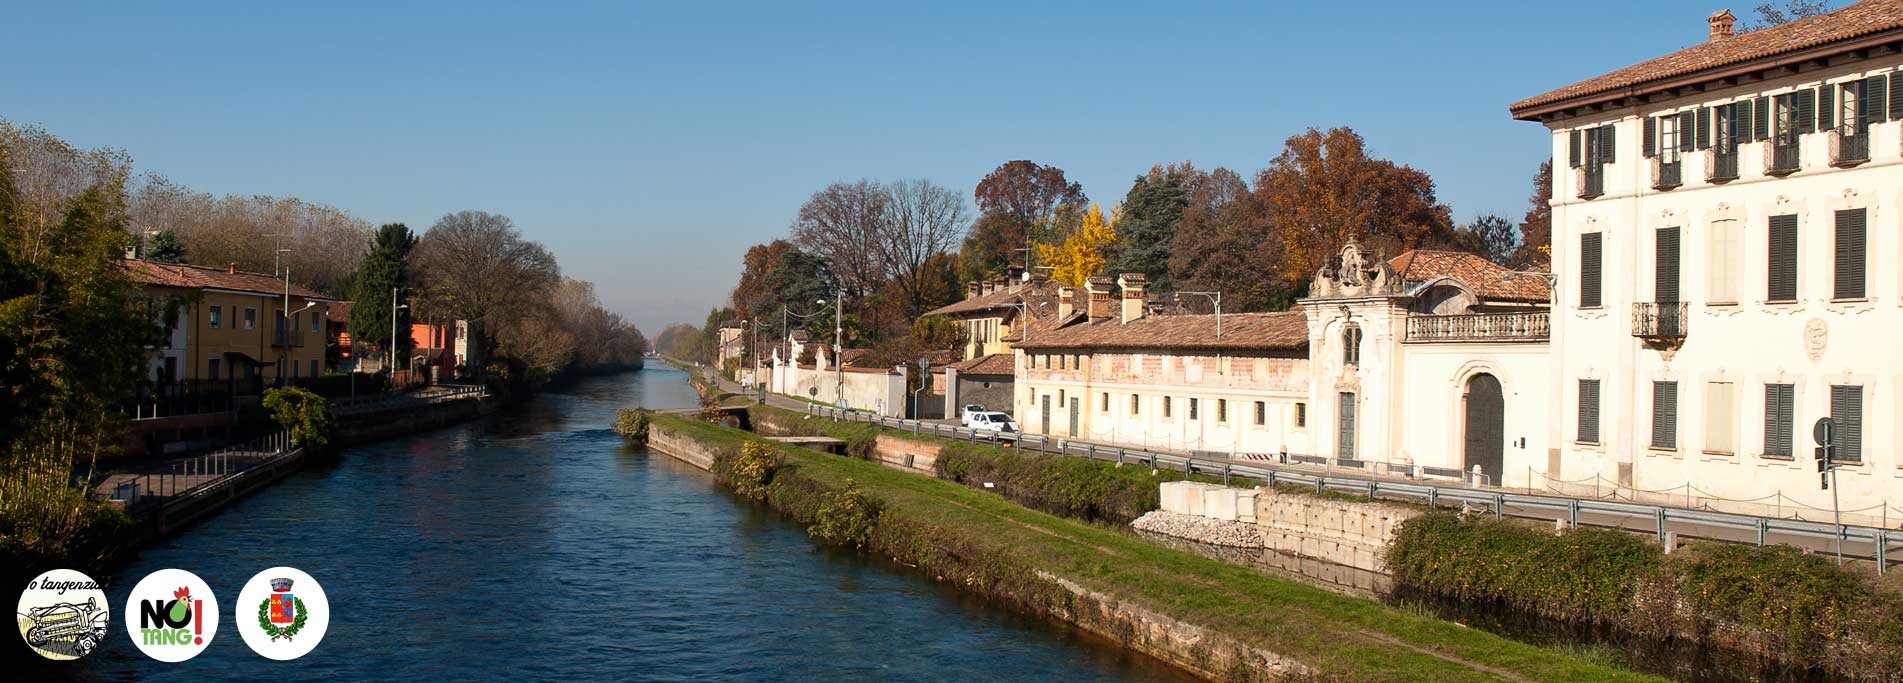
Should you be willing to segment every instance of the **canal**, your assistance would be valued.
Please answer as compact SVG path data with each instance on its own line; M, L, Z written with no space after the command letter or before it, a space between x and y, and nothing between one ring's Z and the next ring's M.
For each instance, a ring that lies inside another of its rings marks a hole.
M103 650L76 664L35 666L32 677L89 681L322 679L335 682L386 680L901 681L1189 681L1181 672L1057 624L1008 612L892 566L815 546L798 527L719 489L707 474L661 455L630 448L606 428L619 407L676 408L697 403L684 373L662 365L638 372L580 380L485 421L347 450L335 464L307 468L147 551L116 574L109 586L114 622ZM148 659L131 644L119 619L130 587L149 572L168 567L192 570L208 582L220 602L223 623L208 650L189 662L171 665ZM314 652L298 661L277 662L252 654L235 631L232 608L239 588L253 573L279 564L297 567L322 582L334 613L328 633Z

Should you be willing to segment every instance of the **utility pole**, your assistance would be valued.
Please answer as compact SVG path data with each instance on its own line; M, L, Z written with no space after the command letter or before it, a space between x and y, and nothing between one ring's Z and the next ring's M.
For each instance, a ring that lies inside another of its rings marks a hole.
M1198 295L1212 300L1214 306L1216 323L1216 336L1220 341L1222 333L1221 292L1219 291L1208 292L1198 291L1185 291L1176 293L1176 298L1179 302L1182 295Z
M396 368L396 361L398 345L397 334L397 314L399 309L408 309L408 305L397 305L399 287L392 287L391 337L389 341L389 351L390 363L389 368L393 381Z
M836 372L836 385L835 404L844 408L843 383L843 288L836 290L835 335L834 360Z

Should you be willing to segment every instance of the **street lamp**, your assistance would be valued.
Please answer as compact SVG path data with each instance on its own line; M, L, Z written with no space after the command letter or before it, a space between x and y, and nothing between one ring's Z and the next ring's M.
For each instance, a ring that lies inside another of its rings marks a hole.
M843 394L843 365L844 361L843 346L843 287L836 292L834 364L836 371L836 378L835 405L844 409L845 405ZM823 305L824 301L820 299L819 303Z
M1213 301L1215 312L1217 333L1216 338L1220 341L1222 332L1221 301L1221 291L1206 292L1196 291L1184 291L1175 293L1174 300L1180 303L1182 295L1191 295L1202 296Z
M1020 344L1029 341L1029 336L1031 324L1031 320L1030 307L1028 302L1021 299L1011 305L1021 310L1025 319L1020 340ZM1047 306L1049 301L1038 302L1037 307L1040 308Z
M408 304L396 304L399 288L393 287L392 292L391 337L389 344L389 368L391 372L391 378L394 379L396 351L397 347L397 316L399 310L411 308Z
M278 368L278 383L283 384L285 377L284 363L288 361L291 328L290 319L291 312L288 307L289 303L289 289L290 272L288 268L283 269L282 315L277 325L278 341L277 345L280 350L280 360ZM306 306L298 311L300 313L315 306L317 302L307 301Z

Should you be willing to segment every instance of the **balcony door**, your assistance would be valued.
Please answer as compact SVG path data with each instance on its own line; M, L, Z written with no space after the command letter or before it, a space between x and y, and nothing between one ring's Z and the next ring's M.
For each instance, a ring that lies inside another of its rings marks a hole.
M1464 470L1470 473L1477 464L1493 486L1500 483L1503 470L1504 440L1504 402L1501 386L1496 376L1482 373L1469 380L1464 397Z

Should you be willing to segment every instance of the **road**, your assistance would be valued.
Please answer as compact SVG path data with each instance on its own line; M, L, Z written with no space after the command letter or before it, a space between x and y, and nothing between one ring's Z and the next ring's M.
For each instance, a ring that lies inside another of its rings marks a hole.
M1822 554L1836 554L1836 543L1830 536L1777 529L1777 525L1790 520L1705 511L1695 512L1727 519L1724 524L1667 518L1662 522L1657 514L1640 511L1627 512L1588 510L1570 511L1557 506L1516 504L1509 501L1498 505L1500 515L1555 523L1563 519L1576 519L1579 525L1628 530L1656 536L1662 531L1683 539L1703 539L1749 544L1785 544ZM1225 464L1308 477L1327 477L1333 489L1354 490L1372 483L1378 488L1381 484L1422 485L1423 481L1397 476L1384 476L1357 469L1349 470L1314 465L1267 463L1263 461L1195 456L1197 471L1220 471ZM1874 542L1863 537L1841 542L1846 563L1872 564L1877 552ZM1482 489L1451 482L1447 488L1515 494L1519 497L1538 497L1546 501L1595 500L1557 496L1549 493L1490 487ZM1903 560L1903 533L1892 532L1887 538L1886 563L1893 567ZM767 405L805 412L812 403L776 394L767 394ZM756 395L706 368L698 370L715 380L722 390L748 396ZM1144 449L1149 452L1188 458L1190 453L1165 449ZM1111 444L1069 438L1065 443L1117 447ZM925 423L955 424L948 420Z

